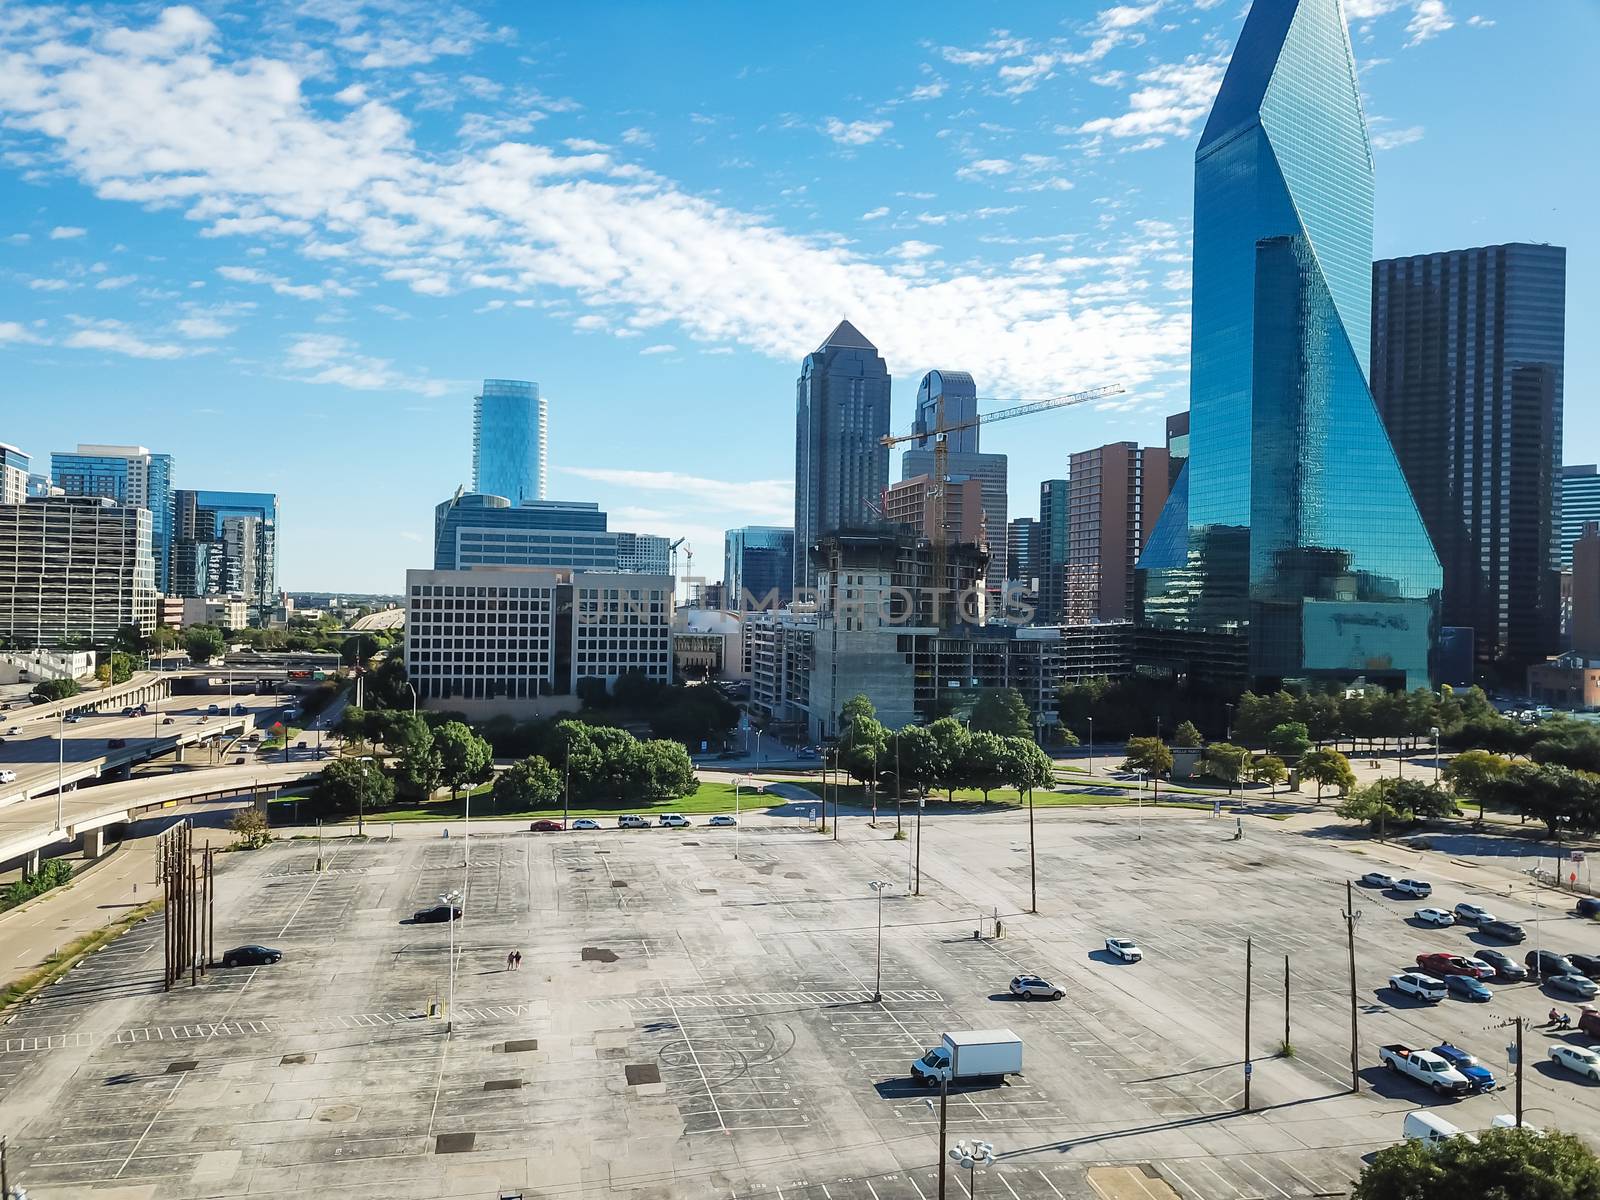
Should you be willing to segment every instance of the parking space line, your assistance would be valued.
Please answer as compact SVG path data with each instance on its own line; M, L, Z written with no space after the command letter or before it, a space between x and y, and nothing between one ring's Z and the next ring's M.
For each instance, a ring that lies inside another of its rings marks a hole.
M1280 1195L1286 1197L1292 1194L1280 1187L1241 1158L1234 1166L1248 1171Z
M1233 1196L1241 1198L1244 1194L1238 1187L1228 1180L1202 1159L1191 1160L1210 1174Z

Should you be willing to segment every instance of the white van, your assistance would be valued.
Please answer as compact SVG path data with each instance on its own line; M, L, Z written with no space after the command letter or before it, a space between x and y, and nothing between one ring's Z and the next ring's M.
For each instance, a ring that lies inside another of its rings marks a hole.
M1419 1140L1435 1146L1453 1138L1463 1137L1475 1143L1477 1139L1471 1134L1464 1132L1448 1121L1433 1112L1419 1110L1406 1113L1403 1124L1403 1137L1407 1140Z

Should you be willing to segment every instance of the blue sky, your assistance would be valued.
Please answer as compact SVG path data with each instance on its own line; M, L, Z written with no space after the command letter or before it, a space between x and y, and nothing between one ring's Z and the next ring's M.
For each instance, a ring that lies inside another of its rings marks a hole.
M929 366L971 370L984 397L1031 399L1113 382L1128 388L1115 402L994 426L984 448L1011 454L1012 516L1035 512L1038 479L1062 475L1069 452L1113 439L1159 442L1165 414L1185 407L1192 149L1246 7L1240 0L1078 3L480 5L327 0L273 5L0 7L0 435L42 461L79 441L138 442L176 455L178 486L278 491L286 587L398 591L405 567L427 565L431 507L469 477L470 398L485 375L538 380L551 403L551 498L601 500L616 527L689 538L697 568L720 575L721 530L740 523L790 523L795 379L800 357L846 316L882 349L895 377L895 426L908 426L916 381ZM1593 327L1600 305L1595 266L1592 52L1600 20L1592 0L1346 0L1377 154L1379 257L1522 239L1569 247L1566 459L1600 457Z

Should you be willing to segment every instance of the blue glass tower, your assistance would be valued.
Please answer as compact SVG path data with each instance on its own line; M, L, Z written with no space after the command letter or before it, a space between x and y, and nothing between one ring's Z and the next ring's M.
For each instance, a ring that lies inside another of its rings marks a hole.
M1407 687L1427 685L1441 588L1440 565L1372 399L1365 372L1370 334L1374 170L1341 0L1255 0L1196 152L1190 457L1140 562L1145 624L1174 634L1236 641L1249 681L1269 687L1288 679L1366 680Z
M153 453L143 446L80 444L75 452L54 451L51 466L52 483L69 496L102 497L124 506L145 508L151 512L152 549L155 565L157 590L166 594L170 586L170 563L175 517L172 455Z
M473 437L473 493L505 497L513 505L544 499L547 468L547 410L536 383L515 380L485 379L481 395L474 398Z

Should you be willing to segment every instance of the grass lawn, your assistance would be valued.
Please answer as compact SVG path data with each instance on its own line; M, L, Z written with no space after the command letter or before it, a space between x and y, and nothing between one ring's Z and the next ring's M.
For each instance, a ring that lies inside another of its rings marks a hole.
M702 782L691 796L653 804L627 801L597 805L591 802L575 802L569 810L571 817L614 818L627 813L648 816L673 811L687 815L735 812L734 786L718 782ZM456 820L464 818L465 803L463 798L452 801L447 796L436 801L367 812L365 818L373 823ZM533 809L496 811L487 788L475 789L472 815L475 819L529 821L539 819L561 819L564 811L560 804ZM744 809L762 809L784 802L780 798L765 796L748 788L740 788L740 807ZM274 816L274 824L287 822L289 815L281 810ZM354 824L354 818L329 824Z

